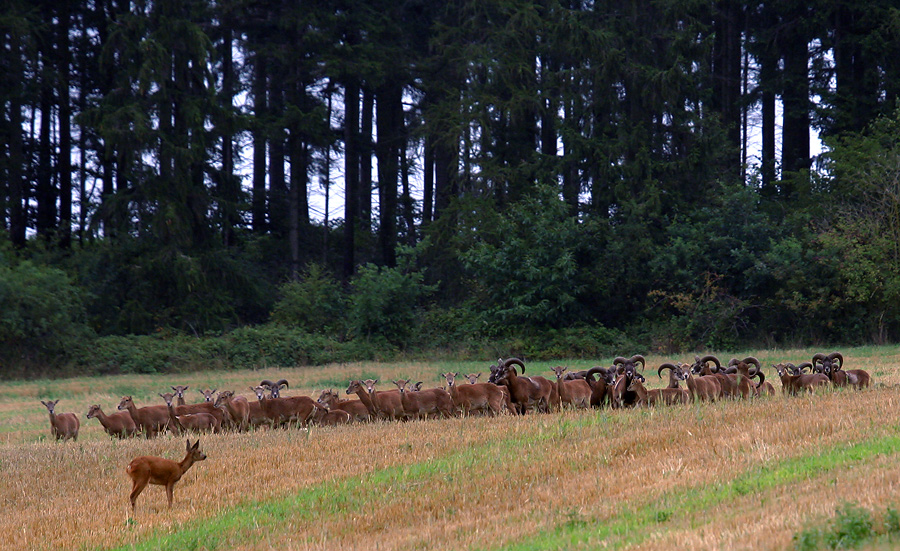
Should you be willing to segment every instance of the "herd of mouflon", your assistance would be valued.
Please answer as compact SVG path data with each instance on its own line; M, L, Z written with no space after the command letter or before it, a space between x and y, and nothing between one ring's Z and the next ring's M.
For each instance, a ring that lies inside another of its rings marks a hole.
M306 396L281 396L281 391L289 386L287 380L264 380L251 389L256 399L249 399L229 390L200 390L203 401L187 405L184 395L189 386L171 386L172 391L159 394L165 405L136 406L131 396L123 396L114 413L106 414L98 404L91 405L85 417L98 419L108 434L122 439L143 434L147 439L167 430L177 435L228 430L244 431L259 427L278 427L339 424L359 422L473 415L525 414L530 411L550 412L565 407L583 408L598 407L620 408L657 406L727 399L748 399L775 394L775 388L766 378L760 362L755 357L734 358L724 367L715 355L697 356L693 363L663 363L657 367L658 378L668 371L668 386L652 390L644 387L646 361L642 355L614 358L612 367L599 367L573 372L561 366L551 368L556 381L538 375L526 376L524 361L513 357L492 365L487 382L478 382L481 374L442 373L444 384L441 388L422 389L422 383L402 379L394 381L395 389L377 390L378 380L351 380L344 394L357 396L349 400L333 389L323 390L316 401ZM869 388L872 379L867 371L860 369L845 370L841 352L814 354L812 361L799 364L781 363L772 366L780 379L783 394L792 395L833 387ZM181 462L150 456L137 457L125 469L133 484L130 498L133 511L137 497L148 484L165 485L170 508L174 485L195 462L207 458L196 443L187 442L187 453ZM51 435L58 440L77 440L80 424L77 414L54 412L59 400L40 402L49 410Z

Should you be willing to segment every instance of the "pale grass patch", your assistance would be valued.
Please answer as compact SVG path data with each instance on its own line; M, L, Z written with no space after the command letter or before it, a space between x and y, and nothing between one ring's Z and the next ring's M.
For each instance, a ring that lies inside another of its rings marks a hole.
M0 549L101 547L139 541L151 534L176 530L186 521L214 517L239 504L291 495L302 489L356 477L365 485L368 473L394 466L449 460L448 473L436 472L385 486L349 510L325 512L313 522L289 518L278 527L262 526L251 535L237 535L232 547L238 549L460 549L517 543L571 521L602 522L630 509L655 504L667 494L728 481L760 464L810 454L841 442L858 442L895 432L900 423L895 390L889 388L788 399L782 396L745 403L694 404L650 411L574 411L522 417L472 418L312 429L308 434L292 430L203 436L201 446L210 458L194 466L176 486L174 508L167 510L163 488L151 485L138 499L136 521L129 524L127 462L140 454L182 459L184 439L110 441L97 421L83 418L89 403L100 403L111 414L120 397L113 391L129 387L149 398L175 384L188 384L196 402L198 387L240 390L263 379L287 378L293 384L288 394L317 394L316 381L350 379L374 371L387 389L387 380L411 376L425 380L448 367L413 362L401 365L353 364L317 369L293 369L33 382L0 388L0 417L19 429L0 434L0 499L7 514L0 515ZM673 511L673 517L652 530L643 548L726 549L783 548L806 519L830 515L838 503L850 500L882 508L896 498L898 456L874 460L873 470L814 479L730 501L726 511ZM35 442L49 432L46 411L37 400L47 392L57 393L62 411L75 411L83 423L78 443ZM897 348L868 350L863 358L847 354L847 369L864 364L887 372L874 380L889 385L900 383ZM809 358L807 351L790 352L750 351L768 365L784 357ZM545 374L546 370L529 363L530 374ZM583 547L600 547L611 542L587 541ZM669 359L648 357L650 367ZM647 379L655 386L665 386L653 376Z

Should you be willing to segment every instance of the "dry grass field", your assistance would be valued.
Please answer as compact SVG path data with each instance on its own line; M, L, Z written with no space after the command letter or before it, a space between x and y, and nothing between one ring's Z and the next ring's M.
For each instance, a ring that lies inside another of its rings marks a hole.
M232 389L250 396L249 386L264 378L287 378L292 386L286 395L312 395L329 386L344 391L349 378L378 377L386 389L391 379L410 376L435 386L442 371L486 371L488 364L412 363L399 365L365 364L275 370L115 377L0 383L0 549L385 549L790 549L793 535L806 526L826 523L841 504L854 503L877 512L900 502L900 346L844 349L847 368L864 367L872 374L876 386L864 392L836 391L813 396L699 404L649 410L602 410L358 425L203 436L201 446L209 459L195 465L175 488L175 506L167 510L164 489L151 485L138 499L136 516L131 516L126 465L136 455L156 455L181 460L186 442L179 437L111 441L96 421L83 418L92 402L112 413L121 395L132 394L139 405L163 404L157 394L176 384L189 384L191 399L199 401L198 388ZM46 410L39 399L61 399L56 411L78 413L82 424L78 442L51 442ZM766 367L778 361L808 361L814 350L744 351L758 357ZM549 363L528 363L528 373L549 376ZM648 357L648 375L663 361L688 358ZM780 392L780 385L771 367L766 374ZM572 362L573 370L601 363ZM664 383L648 376L654 388Z

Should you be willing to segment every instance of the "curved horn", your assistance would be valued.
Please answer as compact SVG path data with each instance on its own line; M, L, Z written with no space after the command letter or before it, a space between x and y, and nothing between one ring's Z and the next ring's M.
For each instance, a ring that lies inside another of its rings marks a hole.
M584 378L590 382L594 382L594 375L598 373L602 374L605 379L608 373L607 369L603 367L598 366L592 368L587 371Z
M646 361L644 357L641 355L637 354L632 356L629 360L629 361L633 363L637 363L640 362L641 364L641 371L643 371L646 366Z
M756 373L760 372L761 370L761 364L757 358L753 357L746 357L743 361L744 363L751 364L755 365L757 369L756 368ZM755 376L755 373L752 375L750 376Z
M669 363L664 363L659 366L658 371L659 378L661 378L661 373L663 369L669 369L674 371L676 368L675 364Z
M759 378L759 382L756 386L756 388L760 388L763 384L765 381L765 375L760 368L755 373L751 375L751 378L757 377Z
M811 362L813 366L820 362L824 362L824 360L828 358L825 354L821 353L816 353L812 358L812 362Z
M283 384L284 387L289 388L288 381L285 379L281 379L274 384L280 388Z
M521 367L522 374L526 373L525 372L525 367L523 361L517 358L510 358L502 362L502 367L507 368L512 365L517 365Z
M809 362L804 362L796 366L796 369L800 371L802 373L804 369L808 369L813 367L813 364Z
M267 387L271 388L275 386L275 385L276 384L269 380L262 380L259 385L260 386Z
M706 355L699 359L699 363L705 364L710 361L714 362L716 366L717 370L721 369L721 364L718 358L714 355Z
M841 353L839 352L834 352L828 355L828 359L831 359L833 362L836 358L840 362L838 368L838 369L842 368L843 364L843 357Z
M617 357L612 361L613 365L622 364L623 364L628 361L627 360L626 358L619 356L621 357Z

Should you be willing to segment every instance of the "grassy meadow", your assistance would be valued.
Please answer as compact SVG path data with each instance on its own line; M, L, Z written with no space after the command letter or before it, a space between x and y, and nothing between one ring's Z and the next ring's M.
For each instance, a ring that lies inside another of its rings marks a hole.
M314 395L326 387L344 391L350 378L380 378L379 388L394 388L388 380L411 377L437 386L441 371L486 372L489 363L345 364L326 367L0 382L0 549L321 549L444 550L649 549L791 549L795 533L827 524L840 506L850 502L877 513L900 504L900 346L843 349L846 368L866 368L876 384L868 391L837 391L795 398L783 397L771 363L808 361L816 350L744 351L760 358L779 394L754 401L695 404L650 410L566 411L543 415L482 417L283 430L203 436L201 446L209 459L194 465L176 486L174 506L167 509L164 488L150 485L138 499L136 516L131 516L126 465L136 455L156 455L181 460L186 442L168 435L155 439L111 440L96 420L83 417L93 402L112 414L121 395L133 395L137 405L163 404L157 394L176 384L190 384L189 399L199 402L198 388L229 389L250 397L249 386L264 378L290 380L288 395ZM75 412L82 422L78 442L56 443L50 439L48 415L40 399L60 399L56 412ZM652 375L660 362L689 359L648 356L648 387L666 384ZM550 377L549 363L532 362L527 373ZM610 364L607 359L567 363L573 369ZM889 544L876 539L871 548L888 548Z

